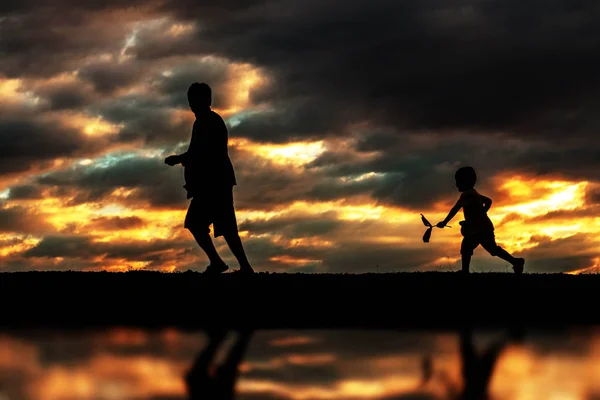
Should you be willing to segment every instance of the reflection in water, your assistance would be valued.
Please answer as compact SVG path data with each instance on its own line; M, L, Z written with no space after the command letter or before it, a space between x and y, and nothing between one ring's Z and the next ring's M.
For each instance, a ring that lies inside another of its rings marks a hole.
M219 364L214 363L216 353L225 340L227 332L220 330L207 332L208 342L204 350L200 352L186 376L187 393L190 400L208 399L221 400L226 400L235 398L235 386L239 372L241 362L252 335L252 331L244 331L240 332L236 342L231 349L223 362Z
M240 400L311 399L431 399L484 398L487 389L490 399L531 400L537 399L600 400L600 330L549 332L530 331L523 337L512 332L469 332L319 331L211 332L145 331L116 328L111 330L80 333L50 332L0 333L0 399L18 400L23 399L65 400L82 399L106 400L129 399L168 400L194 398L226 399L232 395L227 391L235 387L235 398Z

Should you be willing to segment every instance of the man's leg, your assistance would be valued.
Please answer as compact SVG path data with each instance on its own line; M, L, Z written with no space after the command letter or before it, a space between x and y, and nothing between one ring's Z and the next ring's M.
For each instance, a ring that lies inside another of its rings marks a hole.
M218 254L211 238L209 229L210 223L210 219L207 212L206 205L196 199L193 199L189 206L184 225L192 234L198 244L206 254L210 261L210 265L211 271L225 272L228 268L224 262Z
M224 234L224 237L229 247L234 255L238 261L240 266L240 270L247 272L254 271L250 264L248 260L239 235L237 231Z
M194 228L190 228L190 231L199 245L206 254L210 261L211 266L221 266L226 264L224 262L218 254L211 238L209 232L203 229Z
M214 227L216 236L223 235L231 251L238 261L240 267L240 271L250 273L254 272L248 260L240 238L237 226L237 222L233 200L233 194L232 189L227 188L222 194L223 198L222 198L219 210L219 218Z

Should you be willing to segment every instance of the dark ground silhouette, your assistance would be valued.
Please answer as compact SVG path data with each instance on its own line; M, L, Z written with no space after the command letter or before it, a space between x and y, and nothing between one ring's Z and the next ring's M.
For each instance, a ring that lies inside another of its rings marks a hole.
M79 328L120 325L146 328L172 326L183 329L204 327L273 329L334 328L361 328L458 329L468 323L476 327L502 327L520 323L526 327L556 327L600 323L600 313L593 311L600 285L600 275L564 275L485 273L464 275L459 273L354 274L278 274L258 273L247 277L229 273L217 276L209 276L199 273L162 273L149 271L122 273L94 272L29 272L0 274L0 304L4 305L0 328L23 327Z

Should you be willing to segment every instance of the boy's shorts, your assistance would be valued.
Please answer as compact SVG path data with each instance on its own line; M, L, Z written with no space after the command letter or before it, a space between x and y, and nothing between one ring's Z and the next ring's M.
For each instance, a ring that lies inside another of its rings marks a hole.
M493 256L497 254L498 245L496 244L494 231L485 231L487 232L475 233L471 234L464 237L461 246L461 255L466 256L472 256L475 249L480 245Z
M228 233L237 233L237 222L235 214L233 198L233 187L210 190L209 194L194 196L190 203L185 219L184 227L190 230L197 231L205 230L210 234L210 225L213 224L213 234L215 238Z

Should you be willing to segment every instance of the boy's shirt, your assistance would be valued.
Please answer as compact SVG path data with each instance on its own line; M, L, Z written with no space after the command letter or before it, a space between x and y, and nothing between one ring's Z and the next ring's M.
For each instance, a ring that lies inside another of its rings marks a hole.
M218 188L230 188L237 184L233 167L228 152L228 133L227 128L222 118L212 110L208 110L197 117L194 123L189 147L184 156L184 176L186 184L185 188L192 197L199 191Z
M468 230L474 233L494 231L494 227L484 208L484 202L480 194L474 189L472 189L462 192L462 193L457 203L462 207L467 227L468 225Z

